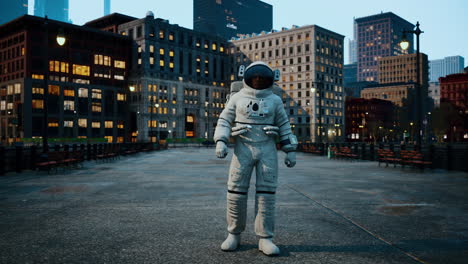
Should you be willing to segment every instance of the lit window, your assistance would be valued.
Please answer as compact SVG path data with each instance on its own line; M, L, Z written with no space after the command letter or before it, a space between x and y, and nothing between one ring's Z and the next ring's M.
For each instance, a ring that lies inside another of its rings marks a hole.
M88 127L87 126L87 119L78 119L78 126L84 128Z
M73 74L77 75L90 76L90 68L89 66L73 64Z
M118 60L114 60L114 67L117 68L125 69L126 68L125 63L125 61Z
M113 128L113 121L105 121L105 128Z
M92 102L92 112L101 112L102 110L101 103L99 102Z
M32 89L32 93L35 94L44 94L44 89L42 88L33 87Z
M170 62L169 65L170 68L174 68L174 63L172 62Z
M213 43L212 46L212 50L215 51L216 51L217 47L216 43Z
M117 100L120 101L125 101L126 100L125 95L126 94L118 93L117 94Z
M64 96L74 97L75 95L74 90L65 89L64 92Z
M67 127L73 127L73 121L69 120L65 120L64 123L64 125L62 126Z
M118 121L117 126L118 129L124 129L124 123L122 121Z
M174 57L174 51L172 50L170 50L169 55L170 57Z
M42 100L33 99L32 102L32 108L35 109L43 109L44 107L44 101ZM4 103L4 101L1 102ZM2 110L4 110L3 108Z
M164 60L160 60L160 66L163 67L164 65Z
M49 85L49 93L50 95L54 95L59 96L60 94L60 87L56 85Z
M86 88L79 88L78 91L78 96L83 98L87 98L88 96L88 89Z
M48 123L48 127L59 127L59 125L57 121L49 121Z
M124 80L124 76L122 75L116 75L118 74L114 75L114 79L119 80Z
M100 128L101 124L100 122L92 122L92 128Z
M92 89L92 98L95 99L101 99L102 97L102 91L98 89Z
M154 65L154 57L150 57L149 60L150 64L153 65Z
M74 106L74 101L66 100L64 102L64 110L73 111L75 109Z
M36 74L32 74L32 79L38 79L43 80L44 79L44 75Z
M165 31L161 30L159 32L159 37L160 39L164 39L164 32Z
M164 49L162 48L161 47L159 51L160 55L164 55Z
M224 46L222 45L220 45L219 51L222 52L224 52Z
M170 32L169 36L169 40L172 41L174 41L174 33L172 32Z
M154 53L154 45L150 45L149 47L149 51L152 53Z
M16 83L15 85L14 83L14 93L17 94L21 94L21 85L20 83Z

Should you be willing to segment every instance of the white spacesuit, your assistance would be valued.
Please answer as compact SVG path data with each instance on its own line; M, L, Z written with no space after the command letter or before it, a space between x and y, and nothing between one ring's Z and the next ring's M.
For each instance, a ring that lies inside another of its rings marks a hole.
M272 92L274 81L274 73L270 67L262 62L254 62L245 69L242 89L231 96L218 121L214 136L216 144L216 154L218 158L224 158L227 154L227 144L231 135L235 137L235 143L234 154L231 162L229 174L227 200L227 209L228 237L221 246L222 250L229 251L234 250L238 247L240 240L240 233L246 228L247 196L251 174L255 167L256 173L255 220L255 232L260 237L258 249L267 255L279 255L279 249L271 240L274 234L275 193L277 185L277 174L278 168L275 136L279 136L282 149L287 153L285 162L288 167L292 167L296 164L295 151L297 144L296 138L292 133L288 117L285 111L281 98Z

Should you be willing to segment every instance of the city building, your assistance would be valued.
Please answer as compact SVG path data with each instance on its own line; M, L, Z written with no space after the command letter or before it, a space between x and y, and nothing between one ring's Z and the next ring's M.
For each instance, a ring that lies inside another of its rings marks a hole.
M104 0L104 16L106 16L110 14L111 0Z
M394 107L392 103L387 100L356 98L346 98L346 127L345 131L346 137L346 141L350 142L367 141L394 141L396 135L394 127Z
M269 64L273 69L281 71L281 78L278 84L283 90L282 97L294 131L300 141L329 142L344 139L344 104L343 75L343 46L344 36L316 25L299 27L294 26L290 29L284 28L280 31L263 32L257 35L242 35L230 42L235 46L230 49L232 58L232 65L239 64L247 65L253 61L263 61ZM236 76L232 75L231 80Z
M218 0L194 0L193 3L194 10L193 17L194 30L212 35L219 36L227 40L240 34L260 33L262 31L268 31L272 30L273 16L273 6L258 0L238 0L234 1Z
M19 17L28 13L28 0L11 0L7 1L2 1L0 4L0 25L8 22Z
M393 56L410 53L413 53L413 34L407 34L407 38L410 43L409 49L406 51L400 48L399 44L402 38L402 31L407 30L413 30L415 26L409 22L391 12L383 13L355 19L355 22L357 26L357 43L358 81L379 81L378 76L378 59L382 57Z
M449 141L461 141L468 142L468 71L463 72L465 73L453 74L439 78L441 95L440 93L440 99L441 107L443 103L448 103L452 106L455 113L448 113L447 119L449 127L446 128L446 134Z
M355 20L353 18L353 39L350 39L349 42L349 64L357 64L358 60L357 53L358 44L357 39L357 24Z
M443 59L433 60L429 60L429 80L432 82L438 82L440 77L444 77L450 74L462 73L464 70L464 57L460 56L450 56Z
M418 56L415 54L405 54L407 55L392 56L380 58L377 60L378 70L378 75L379 83L384 84L394 83L401 82L416 82L417 80L416 57ZM419 65L420 75L419 81L421 86L427 89L428 81L428 57L425 53L420 53L420 61Z
M440 87L440 102L449 102L458 109L457 110L464 114L468 114L468 72L464 72L466 73L452 74L445 77L439 77Z
M229 43L223 38L210 35L181 27L161 18L154 18L153 12L148 12L145 18L135 19L118 14L114 14L89 22L86 26L107 30L118 27L118 34L128 36L134 40L132 68L129 85L130 89L130 98L131 123L135 124L132 133L132 141L145 141L170 138L212 138L218 117L224 107L230 83L226 83L228 75L228 59L227 48Z
M355 82L347 83L344 85L345 93L346 97L360 98L361 96L361 91L366 88L378 86L378 83L376 82L370 82L363 81L359 82Z
M34 16L44 17L46 16L50 19L56 20L64 22L70 22L69 17L69 0L34 0Z
M433 100L435 108L440 106L440 83L438 82L434 82L430 81L429 83L428 92L428 96Z
M408 97L412 98L415 93L414 93L416 85L413 83L408 83L400 83L378 84L375 86L371 86L362 90L361 93L361 98L368 99L373 99L373 98L377 99L386 100L391 102L397 106L402 107L405 105L405 101Z
M344 78L343 76L344 84L345 88L347 85L348 84L357 82L357 63L352 63L354 64L347 64L343 66L343 72Z
M105 138L110 142L124 142L127 134L127 108L128 77L130 66L131 41L128 37L98 30L33 16L26 15L0 26L0 136L2 143L11 143L22 138L39 138L46 134L50 138ZM60 45L56 38L60 34L67 39ZM47 124L47 133L45 134L44 124ZM47 112L47 122L43 121Z

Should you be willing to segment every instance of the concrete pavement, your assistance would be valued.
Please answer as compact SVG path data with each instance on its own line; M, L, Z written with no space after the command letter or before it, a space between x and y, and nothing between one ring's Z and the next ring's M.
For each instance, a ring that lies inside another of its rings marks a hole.
M353 162L332 160L310 154L298 153L298 164L292 169L280 165L280 184L277 194L276 242L282 251L281 255L273 258L265 256L257 250L257 240L253 231L253 210L254 184L250 190L249 211L247 230L242 236L242 245L237 252L223 252L218 248L226 236L225 205L227 173L232 151L225 160L215 159L214 149L196 148L184 148L150 153L143 153L106 163L86 162L84 169L60 171L56 174L28 172L20 174L11 173L0 178L0 263L468 263L468 175L462 172L432 171L378 167L376 162L360 161Z

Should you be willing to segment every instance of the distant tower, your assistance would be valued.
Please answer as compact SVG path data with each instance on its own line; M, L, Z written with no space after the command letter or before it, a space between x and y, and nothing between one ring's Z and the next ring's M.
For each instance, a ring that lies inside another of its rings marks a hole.
M388 12L355 19L355 31L357 31L357 47L358 81L378 81L378 59L382 57L395 56L408 53L413 53L413 35L410 33L407 37L410 43L408 51L402 50L398 45L401 40L403 30L414 30L414 25L391 12Z
M58 20L64 22L69 22L69 0L34 0L34 15L42 17L48 16L49 20L50 19Z
M110 0L104 0L104 16L108 15L110 14L110 10L111 2Z

